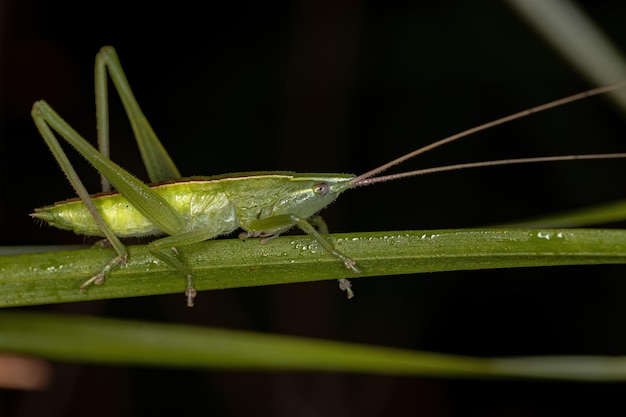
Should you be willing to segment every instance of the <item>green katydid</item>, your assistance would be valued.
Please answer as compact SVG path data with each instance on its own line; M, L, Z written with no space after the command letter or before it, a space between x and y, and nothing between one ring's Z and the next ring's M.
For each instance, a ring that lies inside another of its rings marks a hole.
M97 55L95 68L98 151L75 131L44 101L35 102L31 113L37 128L79 197L35 210L31 216L45 221L54 226L81 234L104 237L118 254L79 287L82 292L90 284L101 285L109 273L127 262L127 250L119 238L158 235L167 235L148 244L151 253L158 259L181 273L188 280L185 292L188 306L193 306L196 291L194 287L194 271L181 259L178 248L229 233L241 227L244 236L270 239L295 226L314 238L328 253L343 262L345 267L359 273L355 260L338 251L320 232L326 227L314 214L336 199L340 193L348 189L396 179L450 170L510 164L587 159L626 158L626 153L543 157L470 163L425 169L377 177L383 171L408 159L476 132L563 104L623 87L626 82L598 88L520 112L468 130L425 146L359 176L342 174L298 174L290 172L255 172L207 177L183 178L150 126L134 97L113 47L103 47ZM121 99L129 119L151 182L147 186L109 159L108 103L107 98L107 70ZM64 152L53 130L78 151L100 173L103 193L90 196ZM340 279L340 288L352 297L349 280ZM110 182L116 189L110 193Z

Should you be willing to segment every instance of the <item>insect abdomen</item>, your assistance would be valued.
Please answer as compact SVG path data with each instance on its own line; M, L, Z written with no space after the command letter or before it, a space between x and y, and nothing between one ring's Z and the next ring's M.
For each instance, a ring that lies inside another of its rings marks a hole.
M203 228L215 228L219 235L237 229L238 223L232 205L216 183L209 181L183 181L158 185L151 188L158 193L179 213L184 217L188 225L187 230ZM163 234L161 230L153 224L131 205L120 193L91 196L92 200L107 223L118 237L136 237ZM76 199L63 201L50 206L37 209L31 216L45 221L55 227L67 230L71 230L78 234L93 236L104 236L81 200ZM211 219L219 224L208 225Z
M119 194L112 194L93 198L94 203L105 220L119 237L135 237L160 234L163 233L128 203L124 197ZM71 230L78 234L93 236L104 236L84 204L79 200L69 200L49 206L37 209L31 216L45 221L52 226L67 230Z

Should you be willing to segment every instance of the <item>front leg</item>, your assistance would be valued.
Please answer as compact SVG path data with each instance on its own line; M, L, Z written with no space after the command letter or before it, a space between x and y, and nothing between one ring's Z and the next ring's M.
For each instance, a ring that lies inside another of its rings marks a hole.
M327 252L341 261L347 269L350 269L356 273L361 273L360 269L356 266L356 262L351 258L345 255L334 247L331 242L324 238L310 222L303 218L296 215L291 214L289 215L280 215L252 221L249 226L253 230L263 231L268 230L284 229L292 225L295 225L307 234L313 237ZM352 291L350 282L346 279L339 279L339 285L341 290L346 291L348 299L354 296ZM323 230L327 230L323 221L319 216L315 216L312 220Z

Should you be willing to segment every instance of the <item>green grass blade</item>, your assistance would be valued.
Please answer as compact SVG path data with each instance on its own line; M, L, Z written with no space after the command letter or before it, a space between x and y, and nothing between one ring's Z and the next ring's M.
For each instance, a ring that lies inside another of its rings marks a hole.
M356 275L327 254L311 239L305 236L281 237L263 245L259 239L239 240L213 240L181 249L182 256L197 272L196 289L206 290L336 279L443 271L539 266L626 263L626 230L566 229L507 230L489 229L465 229L458 230L404 231L329 235L339 250L355 258L363 273ZM130 246L130 264L112 273L101 287L92 286L83 294L77 288L115 255L113 249L94 249L26 254L0 257L0 306L19 306L185 292L186 281L174 271L151 256L145 246Z
M626 380L626 357L548 357L479 358L303 338L199 327L106 319L56 314L8 312L0 313L0 351L38 356L54 360L89 363L202 369L211 368L234 370L289 370L332 371L419 376L489 378L495 377L607 381Z
M539 217L516 223L508 224L504 227L519 227L528 228L549 227L553 228L558 227L586 227L586 226L621 222L626 220L626 200L622 200L595 206L587 207Z

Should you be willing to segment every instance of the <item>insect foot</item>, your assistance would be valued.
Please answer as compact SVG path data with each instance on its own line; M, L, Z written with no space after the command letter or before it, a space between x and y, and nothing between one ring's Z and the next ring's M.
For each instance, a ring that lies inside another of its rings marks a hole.
M354 297L354 294L351 288L351 284L349 280L344 278L338 280L339 282L339 286L340 290L345 291L346 291L347 295L347 298L350 299Z
M117 256L114 258L99 272L83 283L79 288L80 292L84 293L86 287L92 284L97 285L102 285L105 280L107 275L113 270L117 268L126 264L127 262L128 254L123 254L125 255Z
M194 300L196 296L197 292L193 286L191 278L189 278L189 284L190 286L186 289L185 294L187 298L187 307L194 307Z
M354 272L356 273L360 273L361 271L356 265L356 261L352 259L344 256L342 260L346 268L346 269L350 269Z

